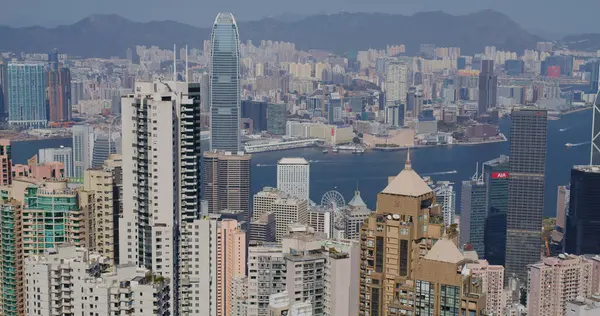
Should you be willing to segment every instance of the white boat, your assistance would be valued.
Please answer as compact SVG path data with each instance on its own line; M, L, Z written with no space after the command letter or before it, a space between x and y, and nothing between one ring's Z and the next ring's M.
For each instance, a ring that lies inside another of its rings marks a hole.
M336 147L333 147L332 150L333 153L338 153L339 151L340 150Z
M566 142L565 147L571 147L574 145L571 143L567 143Z

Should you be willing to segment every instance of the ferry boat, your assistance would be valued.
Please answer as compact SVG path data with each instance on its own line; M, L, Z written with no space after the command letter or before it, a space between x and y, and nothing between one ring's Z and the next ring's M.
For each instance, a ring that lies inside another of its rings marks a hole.
M339 151L340 150L336 147L333 147L332 150L333 153L338 153Z
M571 147L574 145L571 143L567 143L566 142L565 147L569 148L567 147Z
M365 151L363 148L358 148L358 147L356 148L351 152L355 155L363 155Z
M324 154L328 154L329 150L328 152L328 149L323 149L322 153Z

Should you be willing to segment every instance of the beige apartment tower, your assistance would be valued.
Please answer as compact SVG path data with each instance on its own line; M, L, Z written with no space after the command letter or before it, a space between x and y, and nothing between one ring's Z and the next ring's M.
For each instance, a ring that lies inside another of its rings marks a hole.
M457 273L458 269L467 262L455 245L456 232L448 232L450 236L444 236L444 223L441 207L436 201L435 194L427 184L412 168L409 153L404 169L395 177L390 178L388 186L378 194L376 212L370 215L362 227L360 233L360 256L359 315L369 316L390 315L439 315L440 305L438 292L449 290L448 294L456 298L457 306L448 307L458 315L459 311L483 311L485 307L485 297L477 296L474 302L465 301L463 307L461 301L472 289L463 287L463 277ZM414 294L427 290L421 297ZM427 303L421 300L426 297ZM472 315L482 315L478 312Z

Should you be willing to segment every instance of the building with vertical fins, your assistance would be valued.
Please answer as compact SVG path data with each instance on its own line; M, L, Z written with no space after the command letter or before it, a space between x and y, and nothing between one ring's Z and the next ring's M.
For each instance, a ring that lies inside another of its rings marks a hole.
M510 177L509 168L509 157L503 155L498 158L485 162L483 170L484 174L484 181L486 185L487 193L487 215L484 235L485 253L483 257L492 265L505 265L506 241L506 222L508 203L508 186Z
M211 37L210 86L211 136L211 149L237 152L240 148L240 57L238 28L234 16L230 13L218 13L213 26Z
M523 281L527 279L527 266L538 262L541 258L542 226L544 199L544 182L545 178L547 131L547 111L533 107L513 108L510 140L509 181L509 188L507 219L507 233L505 275L510 277L514 274Z
M46 78L43 64L28 64L10 63L7 68L7 77L8 105L9 123L13 125L25 128L37 128L46 127L48 120L48 113L46 105Z
M119 243L119 263L134 263L168 279L171 292L170 311L172 316L178 308L178 286L179 238L183 233L179 226L199 218L200 188L199 181L201 152L200 145L200 111L198 91L190 84L183 82L136 82L135 92L122 98L122 144L123 214L119 221L119 237L124 242Z
M494 73L494 60L482 60L481 69L479 76L479 88L478 109L478 113L480 116L487 113L488 109L495 107L497 102L497 88L498 84L497 77Z
M485 184L482 180L475 177L474 179L462 182L461 201L460 234L460 245L471 244L479 256L483 257L485 250L484 238L485 224L487 213L486 193L487 189Z
M48 53L50 67L47 73L47 92L49 121L54 122L70 121L72 117L71 96L71 78L70 69L62 66L59 62L58 55L58 50L54 49L49 55Z

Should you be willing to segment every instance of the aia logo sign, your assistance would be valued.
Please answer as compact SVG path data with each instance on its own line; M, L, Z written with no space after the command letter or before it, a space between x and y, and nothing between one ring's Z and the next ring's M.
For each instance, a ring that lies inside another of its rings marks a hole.
M509 177L509 173L507 172L493 172L492 175L492 179L508 179Z

